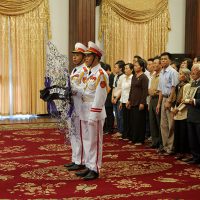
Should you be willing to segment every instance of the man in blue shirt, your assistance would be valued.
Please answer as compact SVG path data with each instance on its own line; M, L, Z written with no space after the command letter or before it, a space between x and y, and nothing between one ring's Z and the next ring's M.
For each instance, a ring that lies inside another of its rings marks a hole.
M161 70L159 82L158 86L159 94L159 98L156 110L158 114L161 106L161 123L160 125L163 145L163 149L165 153L165 154L169 155L173 153L174 132L173 123L174 123L173 116L171 110L172 105L175 100L175 88L179 81L178 78L178 73L175 69L170 66L171 60L171 54L167 52L165 52L161 54L161 65L163 69Z

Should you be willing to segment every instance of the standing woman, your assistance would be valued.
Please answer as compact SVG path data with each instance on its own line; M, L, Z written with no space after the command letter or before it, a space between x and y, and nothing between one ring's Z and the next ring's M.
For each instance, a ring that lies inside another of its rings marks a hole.
M182 62L179 69L179 73L182 69L188 68L187 69L191 70L193 64L193 60L189 58L185 58Z
M136 144L134 145L139 145L143 144L145 139L146 123L146 114L145 110L146 104L146 100L148 93L148 79L146 75L144 74L146 63L146 61L142 59L138 59L138 60L134 65L134 69L135 75L133 75L132 79L130 92L128 101L126 105L127 108L131 108L131 132L132 142Z
M126 108L126 104L128 100L131 86L131 82L133 74L133 70L134 66L132 63L127 63L125 66L125 76L123 76L121 87L121 95L119 109L122 110L123 120L123 126L122 139L127 140L127 139L131 139L130 136L130 109L128 109Z
M196 56L193 60L193 65L199 63L200 63L200 56Z

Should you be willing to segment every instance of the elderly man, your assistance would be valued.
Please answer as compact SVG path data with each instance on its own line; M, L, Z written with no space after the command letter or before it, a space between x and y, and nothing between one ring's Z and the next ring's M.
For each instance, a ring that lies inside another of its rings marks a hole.
M191 93L190 98L187 99L183 102L188 105L188 115L187 119L188 129L189 142L191 151L193 158L187 163L194 164L200 164L200 64L194 64L192 68L192 71L191 76L193 80L191 87Z

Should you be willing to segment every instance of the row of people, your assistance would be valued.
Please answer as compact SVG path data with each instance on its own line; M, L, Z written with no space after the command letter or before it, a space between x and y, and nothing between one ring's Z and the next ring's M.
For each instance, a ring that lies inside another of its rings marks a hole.
M171 62L171 66L178 71L179 71L184 68L188 68L190 71L193 65L198 63L199 61L200 63L200 57L198 56L196 57L192 60L191 58L184 58L180 63L177 61L173 61Z
M179 70L179 74L171 65L172 61L171 53L163 52L160 57L156 57L148 60L147 70L145 69L146 65L145 61L138 56L134 56L134 65L130 63L126 64L121 60L115 63L114 70L115 75L113 85L109 85L113 87L111 99L110 100L113 105L117 123L118 133L124 140L130 140L137 145L144 143L147 123L146 119L149 115L150 134L151 132L152 141L151 148L158 148L160 153L164 153L165 155L169 155L175 152L181 154L181 155L177 157L182 157L184 153L192 151L193 159L191 162L200 162L200 158L195 158L200 156L200 148L194 141L200 145L199 135L200 131L197 125L196 133L191 132L192 128L189 125L190 117L193 116L192 122L197 123L200 116L200 111L198 105L198 89L195 94L197 96L185 96L191 89L191 82L193 88L194 86L191 81L198 80L197 87L198 88L199 81L198 70L199 62L198 57L194 59L194 62L191 76L190 73L191 65L188 65L184 60ZM106 132L110 132L114 121L107 121L108 117L110 119L111 112L110 111L104 127ZM184 102L185 97L193 99L192 100ZM188 114L187 113L187 109L192 111L193 115Z

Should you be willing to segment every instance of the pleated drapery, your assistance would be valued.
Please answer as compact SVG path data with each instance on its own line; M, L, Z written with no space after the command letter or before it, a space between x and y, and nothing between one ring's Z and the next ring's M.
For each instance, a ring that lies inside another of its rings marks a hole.
M6 115L8 115L10 111L9 108L9 98L10 100L9 91L9 50L8 46L9 40L8 35L9 35L8 31L9 31L8 27L9 23L9 17L7 16L0 15L0 57L0 114L2 113Z
M137 54L146 59L160 54L161 52L165 51L168 38L168 33L170 29L170 23L168 7L168 0L125 0L102 0L101 11L99 38L103 40L105 52L105 61L112 65L119 59L123 59L127 62L132 62L133 56Z
M13 104L12 108L13 114L42 114L46 113L46 105L40 98L39 92L44 86L44 81L46 62L46 41L51 38L50 24L49 7L48 0L38 0L34 1L26 0L18 1L12 0L4 1L6 0L0 2L0 11L1 15L0 20L1 27L1 17L9 19L9 30L6 23L5 27L6 27L4 31L10 30L10 36L12 71L12 78L13 98L12 100ZM7 73L2 74L0 69L0 77L3 77L0 83L0 92L6 89L9 95L8 84L8 82L2 80L9 76L8 64L6 65L0 61L1 69ZM5 115L10 114L8 97L4 93L1 97L2 103L0 101L0 115ZM4 53L4 59L6 60L9 54L8 45L6 46L7 52ZM1 34L0 39L4 40L7 36ZM12 5L17 7L15 11L12 6ZM0 51L0 56L2 53L2 48ZM4 3L4 9L1 7ZM6 7L6 2L8 3Z

